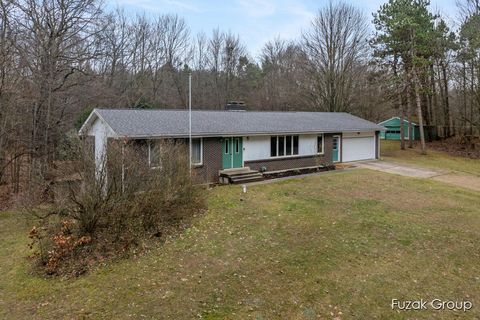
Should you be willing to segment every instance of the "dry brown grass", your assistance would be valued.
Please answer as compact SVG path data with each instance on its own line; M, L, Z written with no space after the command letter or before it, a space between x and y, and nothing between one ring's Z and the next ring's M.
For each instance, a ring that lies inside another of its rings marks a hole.
M480 316L480 298L478 273L480 230L479 194L433 181L396 177L366 170L354 170L249 187L247 194L242 194L239 186L223 187L208 190L209 213L197 217L191 226L180 234L167 238L165 243L148 253L129 260L106 264L81 279L70 281L46 280L27 274L25 240L18 231L25 229L13 214L2 216L0 258L3 275L0 279L2 316L13 318L43 318L252 319L416 319L471 319ZM475 306L470 312L395 312L390 309L390 299L434 299L471 299ZM403 202L405 198L415 200L407 205Z

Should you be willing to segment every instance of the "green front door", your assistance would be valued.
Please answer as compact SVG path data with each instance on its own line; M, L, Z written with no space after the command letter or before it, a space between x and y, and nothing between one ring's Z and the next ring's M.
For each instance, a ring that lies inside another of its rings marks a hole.
M340 139L340 137L338 136L333 136L333 140L332 155L332 161L334 162L338 162L339 160Z
M242 137L231 137L223 139L222 162L223 169L235 168L239 168L243 167L243 141Z

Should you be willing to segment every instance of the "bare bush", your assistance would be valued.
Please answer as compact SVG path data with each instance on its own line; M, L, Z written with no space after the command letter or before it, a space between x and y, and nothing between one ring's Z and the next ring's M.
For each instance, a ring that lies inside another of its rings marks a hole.
M142 157L146 147L140 143L123 141L109 142L109 149L104 172L96 172L95 162L85 143L78 143L76 149L71 150L77 160L76 164L78 173L82 178L78 181L69 182L66 199L59 202L42 216L41 226L33 228L30 234L36 263L44 273L56 275L75 275L85 272L91 264L115 256L127 254L134 248L143 247L146 239L162 236L176 229L204 207L201 191L192 184L185 145L174 141L165 141L159 144L161 149L159 164L155 169L149 168Z

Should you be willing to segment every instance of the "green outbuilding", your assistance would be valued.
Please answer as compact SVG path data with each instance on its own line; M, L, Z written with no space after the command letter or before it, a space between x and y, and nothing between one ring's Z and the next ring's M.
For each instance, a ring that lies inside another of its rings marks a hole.
M386 128L386 131L380 131L380 139L393 140L401 140L400 130L401 126L401 121L400 117L393 117L378 124ZM420 138L419 128L418 124L412 122L412 140L419 140ZM409 136L408 130L409 122L406 120L404 120L404 124L405 139L408 140Z

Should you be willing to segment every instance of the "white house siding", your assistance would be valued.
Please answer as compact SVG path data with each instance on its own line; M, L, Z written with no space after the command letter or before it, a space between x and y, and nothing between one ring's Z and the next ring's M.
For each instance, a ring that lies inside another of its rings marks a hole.
M317 135L300 135L299 138L299 156L317 155Z
M103 121L97 118L91 127L88 131L88 136L93 136L95 143L94 149L95 153L95 162L97 178L100 173L104 172L104 167L106 159L107 151L107 138L113 136L111 129L103 123Z
M243 140L244 151L243 152L243 161L249 161L270 159L270 136L251 136L249 137L244 137ZM316 155L316 147L317 135L299 135L299 154L294 156L301 156Z
M243 148L244 146L243 155L243 160L248 161L264 159L268 159L270 156L270 136L251 136L249 137L243 137Z

